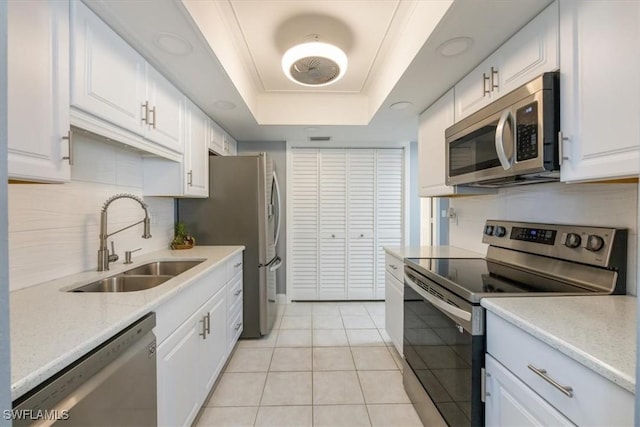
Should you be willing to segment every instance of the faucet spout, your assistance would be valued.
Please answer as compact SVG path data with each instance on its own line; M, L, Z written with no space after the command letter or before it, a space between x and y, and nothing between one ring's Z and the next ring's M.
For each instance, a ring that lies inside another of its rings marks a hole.
M150 231L150 219L148 213L148 205L141 199L135 195L123 193L112 196L103 205L101 211L100 238L100 243L98 253L98 264L97 271L102 271L109 270L109 263L118 260L117 255L108 253L107 242L108 237L130 228L143 222L144 230L141 238L148 239L152 237ZM141 206L144 211L145 215L144 219L122 228L112 233L108 233L107 228L107 212L108 208L114 201L123 198L128 198L137 201Z

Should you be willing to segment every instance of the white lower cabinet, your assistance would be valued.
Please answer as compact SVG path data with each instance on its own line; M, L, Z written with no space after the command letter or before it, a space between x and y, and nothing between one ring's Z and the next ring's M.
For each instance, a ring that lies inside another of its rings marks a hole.
M487 389L485 413L486 425L495 426L552 425L609 426L631 426L634 422L634 395L596 372L491 312L487 312L487 354L486 379Z
M230 334L238 320L238 312L242 323L242 297L233 301L233 313L229 313L229 293L234 294L238 288L242 289L242 273L236 274L230 278L228 273L236 270L233 266L242 261L242 254L238 254L222 265L214 268L196 283L192 284L156 310L157 325L155 331L158 343L157 350L157 378L158 426L186 426L191 425L212 388L238 339L239 333Z
M403 356L403 323L404 287L403 280L404 270L403 272L404 265L403 261L387 253L385 259L385 328L399 354Z
M502 365L489 355L486 355L485 363L486 375L485 425L489 426L574 426L571 422L548 403L539 396Z

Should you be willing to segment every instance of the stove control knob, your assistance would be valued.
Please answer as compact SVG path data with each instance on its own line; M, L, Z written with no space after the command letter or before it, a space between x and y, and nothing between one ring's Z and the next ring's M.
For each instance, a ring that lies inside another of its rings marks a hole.
M488 225L486 225L484 230L484 234L489 236L493 234L494 228L494 226Z
M589 235L587 239L586 249L593 252L596 252L603 248L604 245L604 241L602 237L595 235Z
M497 237L501 237L505 236L506 232L506 231L505 227L501 226L496 226L493 235Z
M571 248L575 248L579 247L581 243L581 236L575 233L570 233L566 235L566 239L564 243L567 247Z

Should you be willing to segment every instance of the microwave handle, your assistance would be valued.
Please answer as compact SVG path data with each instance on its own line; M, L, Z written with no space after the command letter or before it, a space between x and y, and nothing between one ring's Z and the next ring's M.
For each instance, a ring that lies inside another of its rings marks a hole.
M507 121L513 118L510 110L504 111L499 120L495 136L495 146L498 158L504 170L509 170L511 167L511 163L510 159L506 155L504 147L503 138L504 128Z

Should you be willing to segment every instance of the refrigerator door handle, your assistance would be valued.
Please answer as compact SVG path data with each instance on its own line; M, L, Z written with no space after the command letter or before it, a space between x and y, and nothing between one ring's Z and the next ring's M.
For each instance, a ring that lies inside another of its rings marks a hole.
M281 224L281 202L280 189L277 177L275 170L273 172L273 181L275 185L276 194L277 198L277 222L275 235L274 242L274 247L277 246L278 241L280 232Z
M279 257L278 257L273 261L271 262L269 266L269 270L270 272L274 272L279 269L282 265L282 259Z

